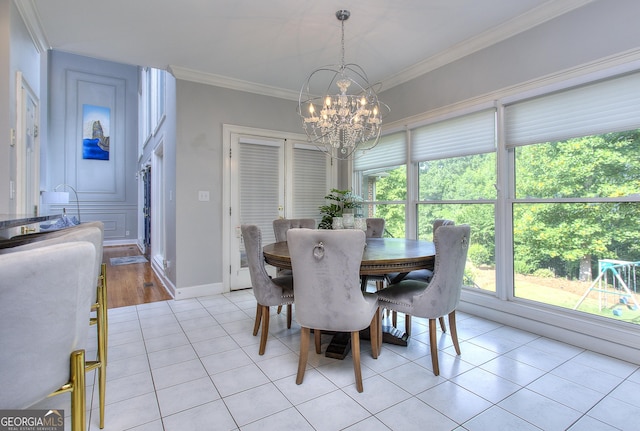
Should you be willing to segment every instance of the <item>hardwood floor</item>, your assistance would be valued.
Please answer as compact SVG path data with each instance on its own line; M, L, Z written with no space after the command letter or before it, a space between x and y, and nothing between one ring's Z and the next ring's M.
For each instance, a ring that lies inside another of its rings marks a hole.
M107 266L107 294L108 308L114 308L172 299L153 271L150 262L111 266L110 259L114 257L136 256L141 254L137 246L132 245L124 246L104 246L103 261Z

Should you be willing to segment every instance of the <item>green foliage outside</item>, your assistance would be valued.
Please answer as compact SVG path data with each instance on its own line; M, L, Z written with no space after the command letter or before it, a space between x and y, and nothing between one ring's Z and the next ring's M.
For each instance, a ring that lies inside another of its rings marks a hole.
M640 263L640 203L635 201L640 193L640 129L519 147L515 149L515 199L513 208L514 273L546 278L559 277L569 280L587 279L598 275L598 260L615 259ZM418 238L432 239L432 221L438 218L446 218L473 226L469 258L475 267L495 267L495 243L496 157L493 153L421 162L418 167ZM405 237L405 206L397 202L406 200L407 183L405 166L390 168L384 175L376 173L374 201L385 203L374 206L375 217L385 217L387 232L398 237ZM529 286L522 283L516 287L516 296L536 300L537 295L546 292L544 302L572 308L575 304L575 293L564 292L565 300L560 305L546 288ZM585 303L584 311L593 311L594 305ZM640 265L638 287L640 291Z

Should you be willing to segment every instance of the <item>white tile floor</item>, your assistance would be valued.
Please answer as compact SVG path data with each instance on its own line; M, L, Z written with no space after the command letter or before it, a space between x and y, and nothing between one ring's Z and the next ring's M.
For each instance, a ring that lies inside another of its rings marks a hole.
M259 337L251 336L256 303L250 290L178 301L167 301L109 310L109 355L106 420L106 431L295 430L371 430L590 430L640 430L640 370L638 366L459 312L457 317L462 356L456 357L448 334L439 333L440 377L432 375L426 322L413 318L413 335L407 348L385 344L378 360L371 359L369 341L362 341L363 394L356 392L351 357L342 361L315 354L312 344L303 385L295 385L299 344L299 327L286 328L286 315L272 312L270 336L264 357L258 355ZM98 430L97 388L92 379L88 384L88 420L90 431ZM48 399L42 406L70 409L64 395ZM330 337L322 336L325 346Z

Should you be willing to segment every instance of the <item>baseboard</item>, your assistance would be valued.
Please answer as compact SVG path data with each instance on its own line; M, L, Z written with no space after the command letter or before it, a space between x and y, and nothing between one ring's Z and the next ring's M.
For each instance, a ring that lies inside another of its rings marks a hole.
M196 297L214 295L223 293L223 283L212 283L210 284L178 288L176 289L176 293L174 297L177 300L192 298Z
M113 246L132 245L137 245L137 241L135 240L127 239L129 240L104 240L103 245L106 246Z

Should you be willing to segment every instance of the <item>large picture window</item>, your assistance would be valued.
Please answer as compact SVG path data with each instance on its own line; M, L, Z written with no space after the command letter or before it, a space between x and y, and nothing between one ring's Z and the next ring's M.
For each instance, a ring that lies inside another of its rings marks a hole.
M378 145L358 158L354 162L354 192L363 199L362 216L366 218L385 218L385 237L405 238L405 228L407 189L406 156L406 132L397 132L380 138Z
M433 236L432 226L435 219L448 219L458 224L469 224L471 228L471 239L465 276L465 285L495 292L495 212L496 190L496 134L495 109L489 109L420 127L412 131L412 159L418 166L417 238L431 240Z
M593 84L522 102L505 108L507 145L513 158L514 197L512 206L514 290L515 297L634 323L640 323L640 232L637 227L640 207L640 103L640 73Z

